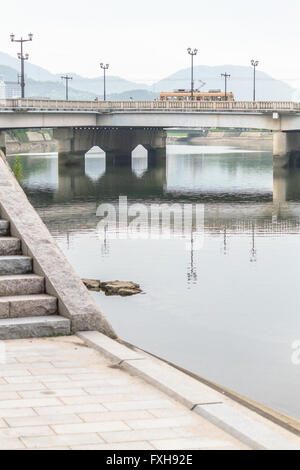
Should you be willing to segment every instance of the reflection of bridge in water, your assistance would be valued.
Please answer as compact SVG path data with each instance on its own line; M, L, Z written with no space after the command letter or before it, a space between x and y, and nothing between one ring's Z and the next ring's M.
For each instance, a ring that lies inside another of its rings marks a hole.
M187 202L192 201L206 204L207 208L213 203L223 206L222 213L226 219L230 219L231 215L225 207L233 203L236 211L239 203L243 214L243 218L284 216L282 217L292 217L297 207L290 202L300 201L300 170L295 168L274 168L273 173L273 190L261 189L258 182L256 188L244 191L240 188L235 192L223 190L215 191L213 181L208 188L203 188L200 181L199 187L193 189L177 188L168 184L168 178L166 162L162 161L147 168L147 164L138 172L127 166L105 168L105 160L100 158L94 158L95 164L90 172L87 166L79 166L70 167L58 166L55 170L57 176L53 179L52 184L43 184L31 183L31 174L35 172L31 167L25 168L24 186L35 206L56 204L73 201L92 201L114 200L120 195L125 195L130 199L142 201L153 200L168 202ZM218 216L214 214L212 219L217 220ZM40 178L38 171L36 176ZM253 203L250 209L249 203ZM199 168L195 169L199 172Z
M199 229L193 218L190 227L190 233L184 232L171 222L171 238L188 242L189 250L187 257L186 277L189 285L197 284L197 270L198 258L196 244L200 231L219 238L223 255L230 255L231 237L240 234L245 236L249 262L259 261L259 251L257 243L257 236L296 234L300 232L300 169L273 169L273 188L268 189L271 175L269 168L264 168L264 183L257 182L257 186L250 191L238 190L226 193L226 185L222 187L222 191L214 192L214 182L204 187L198 177L206 171L201 159L196 159L189 169L196 178L197 188L187 190L177 187L173 172L168 184L169 168L165 163L159 162L147 168L145 159L136 159L132 167L140 166L138 171L127 166L105 168L105 159L91 157L86 166L67 167L56 165L56 158L51 160L51 171L44 167L46 161L41 158L42 168L34 159L28 167L24 159L24 187L34 206L38 208L40 214L53 235L70 240L72 235L95 232L100 219L96 214L98 206L102 203L111 203L118 213L119 194L128 196L128 205L136 202L144 204L148 211L151 204L169 204L170 208L175 204L180 209L183 205L204 204L203 226ZM151 228L146 224L141 224L135 234L130 230L131 237L151 239L151 231L159 234L158 239L165 238L164 228L158 220L151 220ZM108 255L112 246L110 238L100 236L102 256ZM227 169L221 175L229 175L229 185L233 174L241 174L238 168L231 168L228 174ZM180 180L185 167L179 165L177 168ZM44 173L51 174L51 183L45 177ZM249 172L252 168L245 166L244 171ZM165 227L168 232L170 227Z

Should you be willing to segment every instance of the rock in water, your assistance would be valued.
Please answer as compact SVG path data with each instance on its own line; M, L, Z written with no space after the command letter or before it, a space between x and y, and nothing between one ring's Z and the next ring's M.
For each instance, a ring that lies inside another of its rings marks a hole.
M82 279L83 283L84 283L88 290L95 291L99 291L101 290L100 285L101 284L99 280L86 279Z
M114 280L116 281L101 282L100 284L100 288L104 291L106 295L113 295L128 296L135 295L143 292L140 288L140 285L129 281L128 282L124 281Z

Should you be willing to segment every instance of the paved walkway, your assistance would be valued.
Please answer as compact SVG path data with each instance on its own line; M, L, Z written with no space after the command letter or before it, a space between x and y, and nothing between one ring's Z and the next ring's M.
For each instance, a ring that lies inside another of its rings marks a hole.
M0 355L0 449L98 449L103 450L160 449L164 450L203 449L248 449L245 445L137 377L130 374L114 366L98 352L88 347L77 336L67 337L5 341L6 355Z

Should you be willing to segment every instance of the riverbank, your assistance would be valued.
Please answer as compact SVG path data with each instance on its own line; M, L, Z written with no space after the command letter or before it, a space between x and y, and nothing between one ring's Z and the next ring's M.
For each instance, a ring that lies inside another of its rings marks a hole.
M196 145L219 146L231 146L240 148L244 148L268 150L272 150L273 144L273 134L269 132L235 132L207 131L202 133L190 132L186 132L178 133L177 135L170 132L168 136L167 143L172 145L176 144L181 145Z
M24 130L14 130L5 132L6 150L7 154L30 153L36 153L53 152L57 151L57 144L53 137L52 130Z

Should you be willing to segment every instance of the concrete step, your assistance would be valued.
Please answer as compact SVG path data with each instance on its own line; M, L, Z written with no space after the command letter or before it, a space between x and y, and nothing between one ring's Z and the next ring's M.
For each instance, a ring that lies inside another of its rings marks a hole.
M25 256L0 256L0 275L14 275L32 273L32 258Z
M54 315L50 316L19 318L0 319L0 340L15 339L50 336L66 335L70 334L70 321L62 316Z
M0 319L9 318L31 317L40 316L47 316L57 314L57 300L55 297L45 294L40 294L38 295L28 295L10 296L0 297Z
M0 237L0 256L18 255L21 254L21 243L19 239L12 237L6 237L2 236L4 237Z
M0 236L5 236L9 235L10 226L8 221L4 220L0 220Z
M44 293L44 289L45 285L43 277L33 274L25 274L23 275L6 275L0 276L0 297L5 296L32 295L30 294L40 294Z

